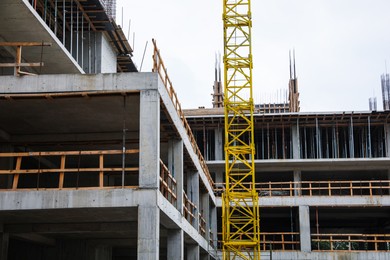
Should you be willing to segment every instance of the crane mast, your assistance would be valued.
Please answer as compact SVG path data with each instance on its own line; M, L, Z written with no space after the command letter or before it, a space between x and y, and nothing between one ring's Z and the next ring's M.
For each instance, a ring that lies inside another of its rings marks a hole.
M254 105L252 95L252 74L251 21L251 5L250 0L223 0L224 51L224 87L225 141L225 190L223 194L223 211L222 215L223 221L222 227L223 235L223 259L260 259L260 222L258 202L258 195L255 189L254 144L254 130L253 117Z

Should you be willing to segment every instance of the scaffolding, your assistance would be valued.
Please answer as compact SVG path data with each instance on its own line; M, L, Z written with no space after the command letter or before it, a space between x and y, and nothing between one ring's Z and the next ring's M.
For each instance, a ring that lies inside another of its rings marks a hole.
M254 188L255 180L254 153L255 155L254 142L253 116L254 108L252 93L252 70L251 37L251 23L250 0L239 1L225 0L223 9L224 35L224 80L225 89L224 93L225 109L225 177L226 187L223 197L222 217L223 221L223 259L260 259L260 238L258 196Z

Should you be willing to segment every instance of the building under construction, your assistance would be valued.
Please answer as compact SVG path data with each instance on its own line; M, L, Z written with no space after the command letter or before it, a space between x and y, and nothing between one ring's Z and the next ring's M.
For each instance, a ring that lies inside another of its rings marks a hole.
M222 194L225 186L224 129L223 92L218 61L216 67L212 108L182 110L154 40L153 72L138 72L132 60L132 50L121 28L115 22L115 1L82 0L2 0L0 6L0 259L62 260L179 259L221 259L222 238ZM254 110L255 188L259 197L261 259L390 259L390 111L344 112L322 113L300 112L298 85L294 58L290 58L290 76L287 102L257 105Z

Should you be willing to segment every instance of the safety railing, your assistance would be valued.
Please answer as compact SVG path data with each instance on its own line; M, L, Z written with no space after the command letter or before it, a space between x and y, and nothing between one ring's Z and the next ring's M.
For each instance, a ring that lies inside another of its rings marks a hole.
M312 242L312 249L315 251L390 251L390 234L311 234Z
M206 221L203 215L204 214L199 213L199 231L202 236L205 237L206 233Z
M197 210L197 206L188 198L186 193L183 190L183 202L184 216L187 220L187 221L193 225L194 225Z
M163 195L170 203L176 207L177 201L177 183L175 179L172 175L167 167L163 162L164 161L160 160L160 191Z
M291 251L300 250L300 237L299 232L261 232L260 237L261 251ZM222 233L218 233L218 248L221 249L222 247Z
M381 196L390 194L390 180L362 180L360 181L352 180L350 181L322 181L280 182L274 182L256 183L256 189L260 196L266 196L270 197L275 196ZM224 183L219 183L215 185L215 191L218 196L223 190Z
M213 186L213 182L205 160L196 142L195 138L189 125L185 117L176 93L174 90L172 83L168 76L167 69L166 69L156 44L156 42L153 38L154 49L153 60L153 71L158 73L163 83L180 118L182 122L187 134L189 138L194 151L199 159L200 164L212 188Z
M139 169L138 164L134 167L129 167L124 164L126 155L136 156L139 152L138 148L123 151L119 150L83 151L61 151L39 152L28 152L0 153L0 161L3 161L0 171L0 191L27 189L63 189L102 188L127 187L134 187L138 186L138 175Z

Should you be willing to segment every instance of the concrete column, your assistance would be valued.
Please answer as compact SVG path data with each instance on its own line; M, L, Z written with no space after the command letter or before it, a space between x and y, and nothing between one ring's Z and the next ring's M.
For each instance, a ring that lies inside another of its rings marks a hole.
M159 247L160 225L160 212L158 206L139 206L138 211L138 232L137 255L137 260L152 260L159 259Z
M188 245L187 250L187 260L200 260L200 249L199 245L195 245L192 244Z
M209 254L207 253L202 253L200 256L200 260L210 260L211 258Z
M309 206L299 206L299 217L300 237L301 251L304 252L311 252L311 238L310 223L310 219Z
M157 90L146 90L140 92L140 151L139 158L140 156L139 184L140 188L159 188L159 176L160 142L160 98Z
M13 169L14 165L14 159L12 158L7 158L3 157L5 158L0 158L0 169L9 169L9 170ZM12 188L13 179L13 175L0 175L0 183L2 183L7 189ZM0 145L0 152L13 152L14 150L14 148L10 145L6 144L4 145ZM2 132L0 129L0 137L3 137L2 136ZM2 138L0 138L1 141Z
M8 254L9 236L9 234L8 233L4 233L3 226L4 225L0 224L0 260L7 260Z
M219 127L215 129L215 160L222 160L223 158L223 142L224 144L223 135L223 128L221 127Z
M300 196L301 194L301 180L302 182L301 175L301 171L297 170L294 170L294 195L296 196Z
M199 176L198 172L190 172L187 176L187 195L190 200L196 205L198 210L195 214L195 218L194 223L192 223L196 230L198 230L199 224L199 220L197 217L199 209L200 210L199 206L200 206L199 200L200 202L199 191Z
M169 231L168 229L167 244L167 259L171 260L180 260L184 259L184 235L183 230L179 229L170 229Z
M213 236L212 238L213 244L213 248L216 249L217 249L217 207L215 205L211 205L210 209L211 211L211 220L210 225Z
M292 124L292 143L293 155L293 159L300 159L300 146L299 129L299 123L297 119L297 122L294 124Z
M177 184L176 188L177 202L177 206L176 206L180 213L183 214L183 166L184 168L183 156L184 152L183 151L183 141L181 140L170 140L168 144L169 149L168 147L169 152L168 157L168 167L171 173L175 179Z
M202 196L202 205L201 212L206 222L205 225L205 232L206 230L205 237L206 241L209 242L210 236L210 207L209 194L207 193L203 193Z

